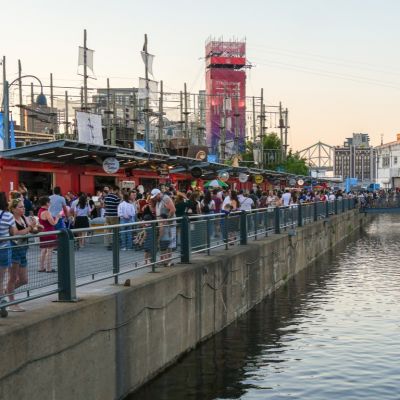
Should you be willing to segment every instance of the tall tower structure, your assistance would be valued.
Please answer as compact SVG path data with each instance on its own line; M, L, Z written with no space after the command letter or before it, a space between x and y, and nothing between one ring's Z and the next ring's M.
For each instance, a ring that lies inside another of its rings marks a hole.
M207 145L211 154L217 154L220 161L228 158L233 154L239 153L244 150L245 141L246 85L246 43L242 41L221 41L210 39L206 42L205 50L206 70L206 96L207 100L206 113L206 129Z

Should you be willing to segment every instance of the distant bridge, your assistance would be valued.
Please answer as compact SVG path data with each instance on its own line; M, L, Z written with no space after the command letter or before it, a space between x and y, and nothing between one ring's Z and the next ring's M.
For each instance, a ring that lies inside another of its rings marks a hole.
M333 171L333 146L328 145L319 141L315 144L297 152L300 158L304 158L311 169L329 171Z

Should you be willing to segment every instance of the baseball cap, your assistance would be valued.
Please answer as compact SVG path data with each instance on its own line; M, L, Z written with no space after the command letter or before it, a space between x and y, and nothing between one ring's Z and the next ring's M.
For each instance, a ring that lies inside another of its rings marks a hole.
M161 193L162 192L158 189L153 189L151 192L151 199L155 198L157 195Z

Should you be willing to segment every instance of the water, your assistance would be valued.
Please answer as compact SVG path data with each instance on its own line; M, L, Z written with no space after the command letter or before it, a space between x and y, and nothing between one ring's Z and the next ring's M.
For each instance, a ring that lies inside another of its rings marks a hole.
M277 292L218 334L181 359L179 363L129 397L128 400L229 399L375 399L400 399L400 267L399 263L400 215L382 215L376 217L364 233L339 246L331 253L323 257Z

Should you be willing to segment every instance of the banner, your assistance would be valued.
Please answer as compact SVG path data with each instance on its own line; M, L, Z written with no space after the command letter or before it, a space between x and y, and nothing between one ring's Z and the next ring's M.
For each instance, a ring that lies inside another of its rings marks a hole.
M139 85L138 98L140 99L144 99L149 98L150 101L152 101L156 102L158 99L158 82L153 80L148 80L148 89L147 91L146 84L146 79L143 78L139 78Z
M78 132L78 141L83 143L103 145L104 143L103 139L102 128L101 116L102 115L76 111L76 115Z
M154 76L153 73L152 67L153 69L153 64L154 58L155 56L147 53L143 51L141 53L142 59L145 65L146 65L146 57L147 59L147 68L149 73L153 76Z
M12 148L16 148L15 136L14 129L14 121L10 119L9 124L9 140L10 138L9 146L12 150ZM5 150L4 147L4 123L3 116L4 114L0 112L0 151Z
M94 76L93 62L94 50L88 49L86 49L86 61L87 67L90 71L93 76ZM78 66L78 73L79 71L79 67L84 65L84 48L80 46L79 47Z

